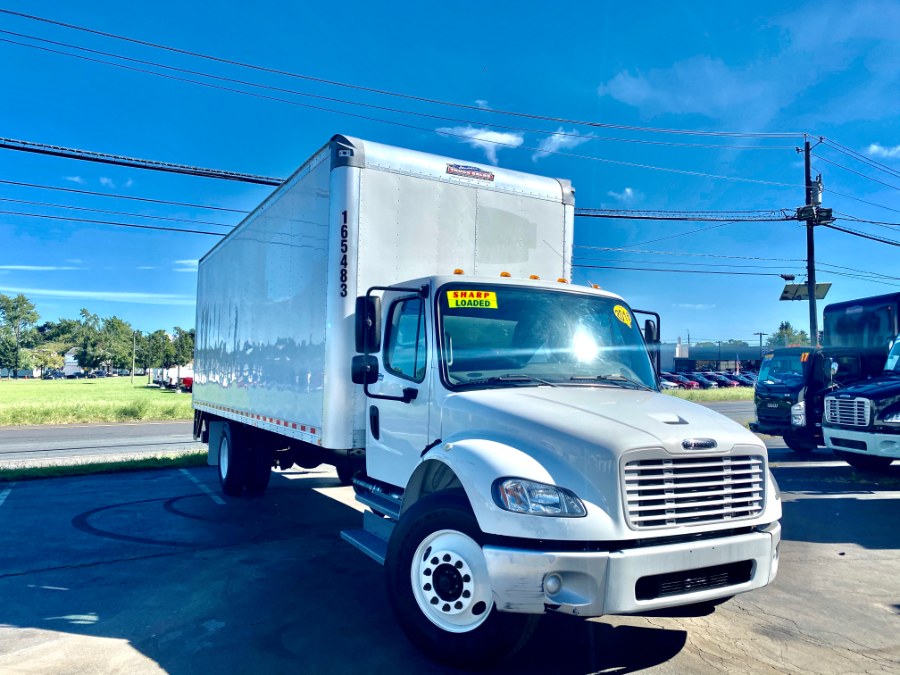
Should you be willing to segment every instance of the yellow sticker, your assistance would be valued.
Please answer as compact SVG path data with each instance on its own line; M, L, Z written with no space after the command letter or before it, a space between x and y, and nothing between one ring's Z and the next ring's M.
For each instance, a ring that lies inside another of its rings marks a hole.
M447 292L448 306L451 308L464 308L468 307L475 308L498 309L497 297L495 292L487 291L457 290L452 290Z
M810 352L805 352L801 354L800 362L806 362L808 361L809 353Z
M630 328L632 327L632 318L630 313L628 309L620 305L616 305L613 309L614 314L618 320L625 324Z

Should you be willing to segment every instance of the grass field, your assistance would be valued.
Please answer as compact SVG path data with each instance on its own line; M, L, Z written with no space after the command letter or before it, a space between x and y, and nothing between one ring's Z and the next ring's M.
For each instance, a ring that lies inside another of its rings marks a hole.
M683 389L668 391L665 393L692 401L699 402L734 401L753 401L754 397L754 389L750 387L736 387L731 388L700 390L683 390Z
M145 378L136 378L133 386L129 377L65 380L0 380L0 426L22 425L191 419L191 395L147 386Z
M172 456L123 459L102 462L87 462L31 467L0 469L0 483L49 478L90 475L104 473L116 473L124 471L138 471L154 469L168 469L201 467L207 465L207 452L205 450Z

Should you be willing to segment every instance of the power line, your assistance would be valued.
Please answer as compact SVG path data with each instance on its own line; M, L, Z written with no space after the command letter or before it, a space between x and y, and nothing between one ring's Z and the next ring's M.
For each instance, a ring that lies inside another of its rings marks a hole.
M708 270L679 270L636 267L623 267L577 264L573 264L573 267L591 269L603 269L632 271L653 272L686 273L724 275L753 276L769 276L780 277L779 273L753 272L735 272Z
M79 194L131 200L150 203L179 206L202 209L242 214L250 213L249 211L222 207L167 200L156 199L112 193L108 193L76 189L58 186L52 186L6 180L0 180L0 184L58 191Z
M828 192L831 194L856 201L865 204L893 212L900 213L900 209L898 209L887 206L862 199L854 196L839 192L829 188Z
M730 263L699 263L695 262L655 261L659 264L685 266L694 265L706 267L732 267L745 268L768 269L779 269L784 270L787 268L782 265L750 265ZM636 264L654 264L654 261L639 260L625 260L615 259L586 257L578 256L578 259L583 261L606 262ZM801 263L806 261L797 261Z
M878 221L863 219L847 214L840 213L835 211L834 213L841 216L844 219L851 220L849 221L885 226L892 228L900 227L900 223L892 222Z
M577 120L505 110L493 109L487 111L479 106L435 99L326 79L209 55L124 36L14 11L0 9L1 13L131 43L215 62L318 83L431 104L490 113L566 124L651 133L659 133L704 136L758 138L795 138L803 135L798 132L776 133L762 132L701 131L691 130L643 127Z
M486 126L491 128L560 137L613 142L619 142L698 149L781 150L794 149L788 146L682 143L618 137L604 137L588 134L519 127L483 121L477 121L391 107L311 93L292 89L232 78L132 57L11 31L0 30L0 34L12 35L27 39L150 66L230 83L348 105L368 108L397 114L408 115L461 124ZM253 93L227 87L219 87L194 80L169 76L150 70L128 67L118 63L85 57L12 40L0 40L13 45L38 49L56 54L85 60L185 82L251 96L261 97ZM270 100L337 113L343 112L303 104L275 97L262 96ZM375 118L370 119L394 125L392 121Z
M833 224L829 224L821 223L822 226L856 236L862 238L870 240L895 246L900 246L900 241L892 240L874 236L854 230L837 226Z
M433 129L381 118L294 101L274 96L250 92L232 88L133 67L122 64L112 63L74 54L70 54L34 45L28 45L0 38L0 41L29 47L94 62L103 63L129 70L146 73L169 79L195 84L206 87L284 103L292 105L400 127L470 141L472 137L447 130ZM642 164L593 156L549 150L539 147L528 146L492 139L480 139L480 141L499 147L527 150L545 154L594 161L616 165L713 179L790 188L798 187L790 184L762 180L713 174L701 172ZM542 131L538 133L549 133Z
M161 171L180 174L276 186L282 183L281 179L242 173L209 169L153 160L139 159L99 152L76 149L0 137L0 148L108 164Z
M148 219L195 224L212 225L222 227L234 228L234 225L209 221L140 214L134 213L100 209L70 205L15 199L10 198L0 198L0 202L14 203L35 206L77 210L81 211Z
M222 237L226 235L219 232L213 232L180 228L171 228L160 226L141 225L135 224L101 220L66 217L11 211L0 210L0 215L7 215L63 221L106 225L130 228L184 233L210 235Z
M828 137L821 137L820 141L830 147L847 156L867 165L896 177L900 178L900 171L884 164L876 161Z
M823 157L817 153L812 153L813 156L822 161L841 169L853 174L874 182L894 190L900 190L900 187L890 184L867 175L861 172L856 171L838 163Z
M716 212L684 212L684 215L674 215L674 211L669 215L650 215L661 213L649 211L644 212L636 211L625 211L598 209L575 208L575 216L580 217L616 219L667 221L712 222L722 222L726 223L739 222L780 222L788 220L796 220L795 216L784 215L780 218L756 216L736 216L725 217L730 212L722 212L722 216L712 215ZM769 210L766 215L773 214Z

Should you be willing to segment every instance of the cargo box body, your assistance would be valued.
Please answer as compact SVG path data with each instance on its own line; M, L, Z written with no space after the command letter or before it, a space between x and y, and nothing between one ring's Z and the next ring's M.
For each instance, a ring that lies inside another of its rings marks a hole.
M335 450L365 447L365 395L351 382L350 365L354 350L354 299L369 288L460 269L469 274L498 277L502 271L521 278L533 274L545 279L570 278L574 207L573 194L569 182L483 166L336 135L199 262L193 401L195 409Z

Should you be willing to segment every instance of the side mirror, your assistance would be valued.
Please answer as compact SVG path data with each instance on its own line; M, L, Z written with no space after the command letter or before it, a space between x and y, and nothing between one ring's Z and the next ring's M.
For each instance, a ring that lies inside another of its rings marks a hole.
M368 354L353 356L351 366L351 378L353 383L366 385L375 383L378 378L378 362L376 357Z
M358 353L370 354L380 351L381 317L381 298L376 296L361 296L356 298L355 317L355 348Z
M660 340L656 323L650 319L646 319L644 325L644 330L643 332L645 341L648 345L657 343Z
M831 362L830 369L830 373L832 378L835 376L839 369L839 366L837 362L832 360Z

